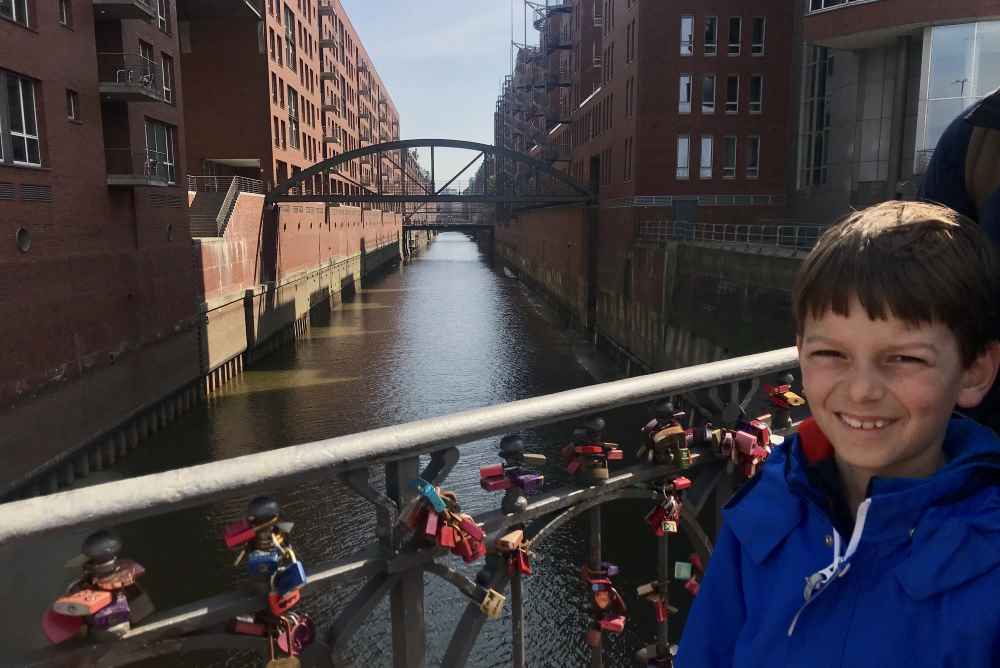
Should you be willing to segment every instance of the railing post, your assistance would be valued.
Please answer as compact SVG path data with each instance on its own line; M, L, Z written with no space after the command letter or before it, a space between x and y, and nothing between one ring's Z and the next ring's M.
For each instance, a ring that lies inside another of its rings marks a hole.
M515 569L510 581L511 591L512 637L513 658L512 663L513 668L525 668L524 629L523 590L522 576L519 570Z
M390 599L392 628L393 668L423 668L425 664L425 647L424 592L423 569L415 568L401 574L397 583L392 589ZM398 508L402 508L415 494L408 484L419 476L419 459L414 457L386 464L386 481L387 495L396 502Z
M601 506L599 505L589 511L589 521L590 525L589 542L589 550L588 567L593 571L597 571L601 568L602 556L602 513ZM590 664L591 668L603 668L603 646L591 647L591 659Z
M661 593L664 597L664 604L668 603L666 595L671 576L669 569L669 533L658 538L658 546L657 577ZM664 615L664 621L659 624L657 643L657 657L665 657L669 655L669 615Z

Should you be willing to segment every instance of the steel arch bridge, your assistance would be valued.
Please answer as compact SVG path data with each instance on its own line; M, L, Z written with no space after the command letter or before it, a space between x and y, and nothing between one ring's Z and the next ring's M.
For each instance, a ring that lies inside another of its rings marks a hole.
M596 201L596 195L589 188L543 161L502 147L468 141L445 139L412 139L375 144L341 154L318 163L278 184L266 197L267 204L290 202L324 202L332 204L373 204L426 205L434 203L494 204L518 209L560 205L586 205ZM466 150L474 154L466 166L439 187L434 154L437 148ZM330 192L330 177L334 175L354 186L354 191L349 193ZM409 152L415 149L429 149L430 161L429 172L418 165ZM355 160L361 163L358 178L352 177L345 168ZM467 180L459 181L477 162L481 163Z

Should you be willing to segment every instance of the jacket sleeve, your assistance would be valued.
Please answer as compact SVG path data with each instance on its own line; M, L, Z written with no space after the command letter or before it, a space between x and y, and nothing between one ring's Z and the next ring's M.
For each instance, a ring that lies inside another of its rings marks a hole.
M723 524L703 581L688 617L682 635L676 662L677 668L732 668L736 642L745 622L746 614L742 583L742 550L739 541L727 525Z

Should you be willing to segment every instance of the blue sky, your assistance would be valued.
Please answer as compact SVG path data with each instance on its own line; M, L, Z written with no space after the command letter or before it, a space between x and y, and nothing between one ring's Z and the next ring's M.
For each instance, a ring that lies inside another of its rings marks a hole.
M500 84L509 70L510 0L341 0L400 113L402 138L450 138L493 143L493 114ZM474 156L466 152L447 152L436 158L439 186ZM519 42L524 38L522 0L515 0Z

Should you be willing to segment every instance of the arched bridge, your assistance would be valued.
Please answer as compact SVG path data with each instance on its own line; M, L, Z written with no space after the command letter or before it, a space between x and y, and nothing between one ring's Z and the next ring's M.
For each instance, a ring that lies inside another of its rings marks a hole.
M527 208L557 205L589 204L597 198L589 188L545 162L502 147L466 141L445 139L411 139L375 144L332 157L298 173L280 183L266 197L267 204L283 202L323 202L339 204L400 204L463 203L506 205L513 208ZM465 167L437 188L438 178L435 149L455 149L468 151L473 155ZM353 186L349 192L332 192L330 186L333 175ZM429 150L429 170L418 162L411 150ZM348 168L352 163L361 167L352 173Z

